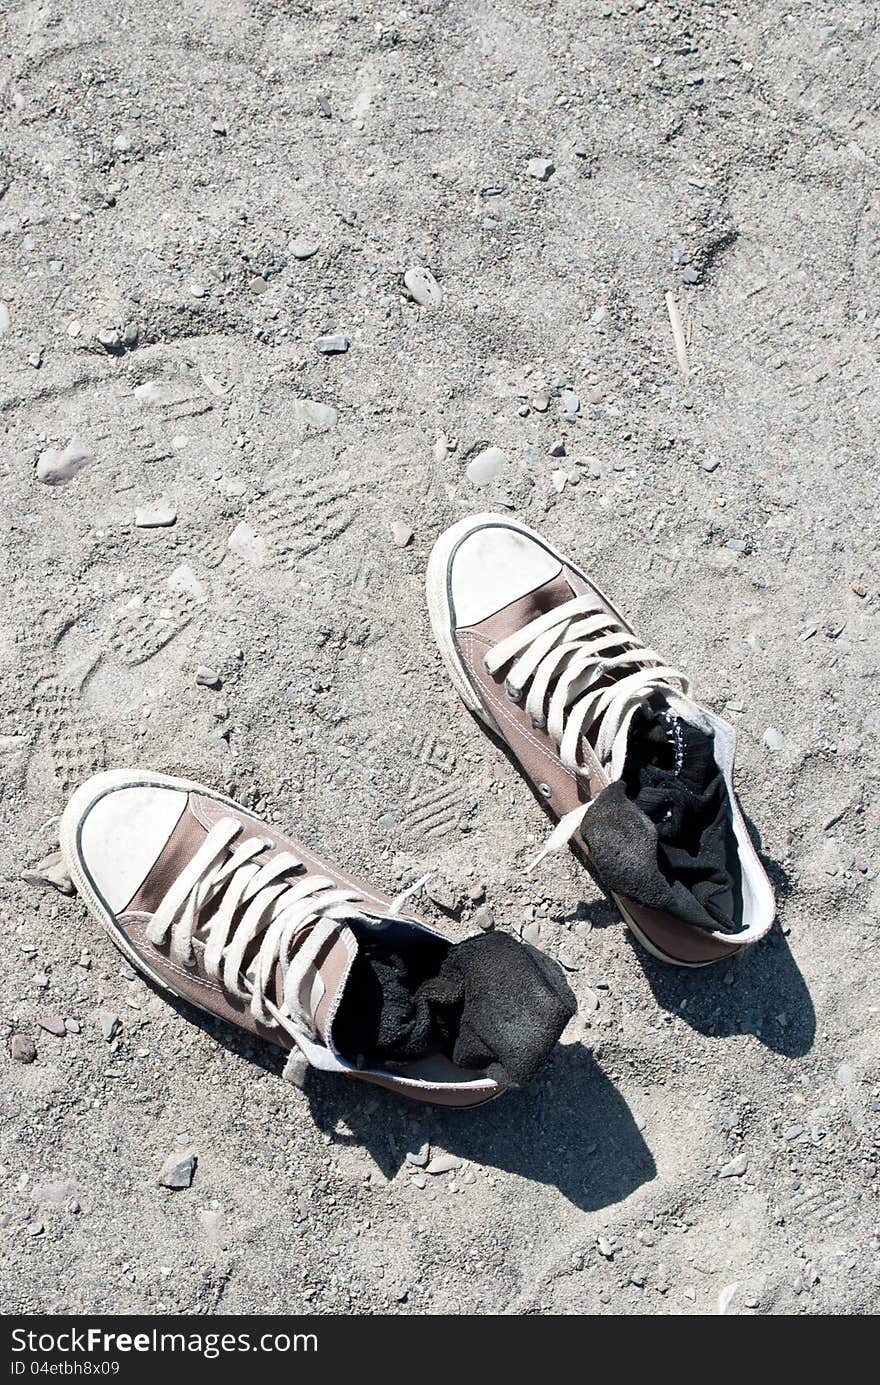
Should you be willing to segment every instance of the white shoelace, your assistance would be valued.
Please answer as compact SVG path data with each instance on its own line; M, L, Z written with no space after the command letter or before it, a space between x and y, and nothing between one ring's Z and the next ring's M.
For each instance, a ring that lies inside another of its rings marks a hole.
M268 838L254 837L232 846L243 827L232 817L219 820L210 830L200 848L166 893L147 928L146 936L157 948L169 942L172 961L187 968L195 966L194 936L204 945L203 964L206 974L239 1001L248 1002L253 1020L268 1028L283 1027L295 1040L301 1035L314 1040L315 1026L310 998L318 956L343 922L370 921L354 905L364 903L362 896L323 875L301 875L304 863L287 850L261 865L253 859L275 844ZM279 1007L267 997L278 963L283 977L283 999ZM249 947L262 934L262 940L251 961L244 963ZM202 924L206 906L219 900L215 914ZM301 932L312 927L306 940L296 943Z
M654 692L665 692L671 707L688 697L691 685L683 673L666 665L654 650L645 646L608 611L597 611L595 597L586 595L568 601L532 621L494 646L485 656L484 665L492 676L511 663L505 679L506 694L514 701L522 700L534 726L546 731L556 744L563 765L581 778L589 773L581 761L581 741L597 725L594 750L612 780L620 777L624 764L629 726L636 709ZM591 805L588 801L561 817L538 856L527 866L529 871L573 838Z

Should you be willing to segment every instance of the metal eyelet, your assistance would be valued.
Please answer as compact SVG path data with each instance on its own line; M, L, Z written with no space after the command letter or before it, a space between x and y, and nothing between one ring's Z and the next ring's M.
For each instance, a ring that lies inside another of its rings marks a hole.
M273 839L265 838L263 840L263 845L265 850L274 850L276 846L276 842Z
M552 788L547 784L542 782L538 786L539 792L546 798L550 798L552 795Z
M522 698L522 689L517 689L512 687L506 679L505 681L505 692L508 699L517 704Z

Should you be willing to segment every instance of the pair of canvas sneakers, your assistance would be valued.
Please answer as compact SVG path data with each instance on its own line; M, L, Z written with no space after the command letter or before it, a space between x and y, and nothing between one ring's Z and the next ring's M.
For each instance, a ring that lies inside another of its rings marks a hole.
M285 1074L300 1085L309 1066L349 1075L420 1100L458 1107L477 1105L529 1080L548 1057L575 1008L575 999L556 962L504 932L488 932L455 944L407 912L407 895L395 900L266 825L234 802L204 786L149 771L120 769L93 777L73 794L62 818L61 846L70 874L84 900L131 963L158 986L288 1051ZM766 934L775 916L772 889L750 841L732 786L733 728L691 699L688 679L645 646L590 578L532 530L510 518L488 514L462 520L438 538L426 576L430 618L445 664L464 702L505 745L557 823L536 862L569 842L616 904L639 943L663 961L694 968L730 957Z

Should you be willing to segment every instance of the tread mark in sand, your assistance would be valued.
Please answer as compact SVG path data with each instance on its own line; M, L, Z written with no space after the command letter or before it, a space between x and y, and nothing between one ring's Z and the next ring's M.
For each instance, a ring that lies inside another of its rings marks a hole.
M456 762L454 752L441 746L431 733L426 733L414 742L410 759L416 765L409 782L401 825L404 832L421 838L444 836L454 828L467 811L469 795L461 783L452 779Z
M312 481L307 480L289 497L282 513L274 513L264 518L256 525L269 544L276 566L289 569L305 556L338 537L349 527L354 517L355 508L351 488L345 475L339 475L330 480L322 478Z
M56 776L65 790L74 788L105 765L105 747L100 735L90 726L90 719L76 693L56 678L50 676L36 687L35 709L43 743L48 749Z
M170 592L167 587L159 586L148 593L142 606L124 613L109 633L109 642L112 649L123 662L132 665L144 663L153 657L185 628L202 607L186 594Z

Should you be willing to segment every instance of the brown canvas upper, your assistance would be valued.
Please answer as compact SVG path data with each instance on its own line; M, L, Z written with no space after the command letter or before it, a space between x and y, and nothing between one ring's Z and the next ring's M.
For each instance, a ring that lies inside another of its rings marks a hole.
M573 596L592 595L596 611L607 611L624 624L619 613L581 575L563 563L562 573L475 625L455 629L456 644L472 684L499 731L551 813L557 818L596 796L610 781L587 740L582 743L583 762L588 775L577 776L562 763L556 744L546 732L533 724L522 701L515 701L507 694L503 669L493 676L484 665L485 654L503 639ZM625 898L619 902L660 951L674 959L689 963L712 962L737 953L741 946L732 940L729 944L669 916ZM586 857L590 856L585 842L578 838L577 846Z
M166 893L202 845L210 828L223 818L233 816L242 824L236 845L255 836L273 842L254 859L261 865L287 850L303 863L306 873L330 877L337 885L355 890L363 897L363 905L353 905L380 919L390 916L391 897L326 861L299 842L282 836L267 824L227 800L210 794L190 791L185 808L154 865L126 906L115 917L115 923L146 965L171 991L202 1009L288 1051L295 1042L284 1028L268 1028L255 1020L247 1003L239 1001L204 971L202 946L194 939L194 966L183 966L171 957L168 943L158 947L145 937L150 920ZM480 1104L499 1094L501 1086L478 1072L464 1072L441 1059L380 1072L348 1069L350 1076L432 1103L458 1107ZM332 1043L332 1021L358 947L350 929L342 924L316 961L325 989L315 1013L316 1028L323 1043ZM280 1006L283 994L283 976L278 965L275 977L275 994L269 998ZM255 952L261 940L258 936L252 946ZM304 942L308 927L300 935Z

